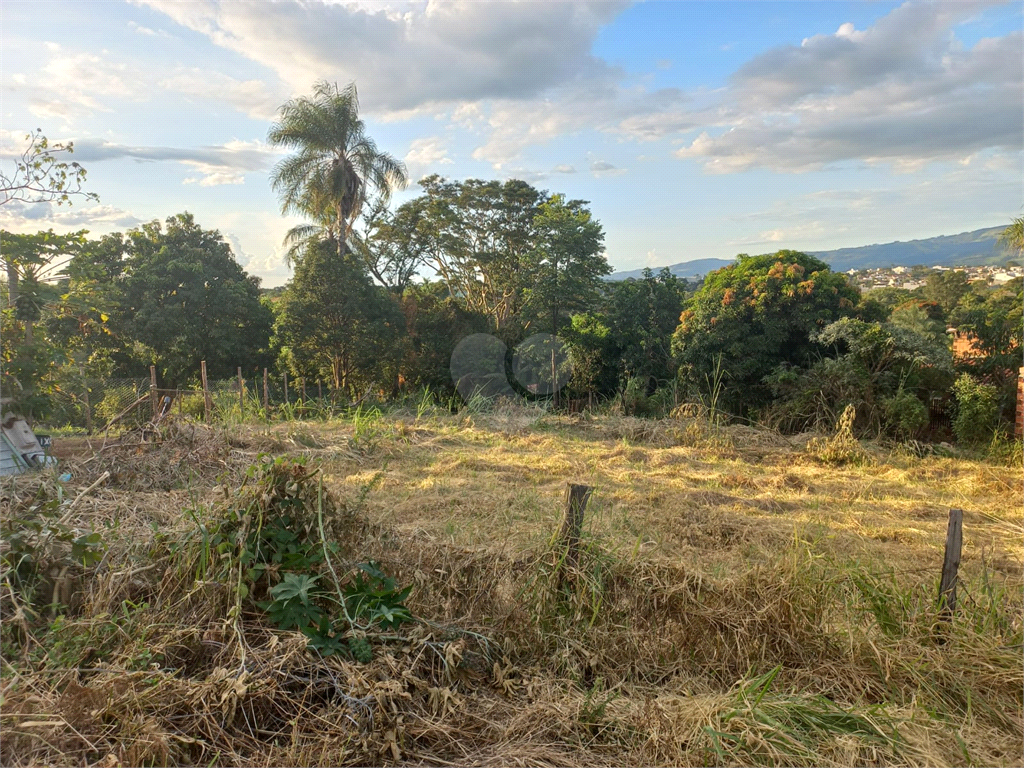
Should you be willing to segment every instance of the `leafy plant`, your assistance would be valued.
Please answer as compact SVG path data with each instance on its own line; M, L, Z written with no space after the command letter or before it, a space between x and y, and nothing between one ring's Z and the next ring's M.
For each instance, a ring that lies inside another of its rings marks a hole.
M75 567L91 567L100 562L106 549L100 532L82 533L65 522L66 500L59 484L54 491L47 483L41 483L24 514L4 519L0 532L7 546L0 559L11 585L29 602L36 602L45 595L35 594L45 574Z
M318 597L322 597L317 587L318 577L307 574L287 573L281 582L269 591L274 600L259 603L273 623L281 629L289 629L294 628L304 632L312 626L319 628L322 620L326 618L314 601Z
M401 623L412 621L413 617L404 603L412 590L411 586L400 588L394 578L386 575L374 561L358 565L358 571L343 589L348 615L354 619L364 619L370 624L377 622L392 629L397 628Z

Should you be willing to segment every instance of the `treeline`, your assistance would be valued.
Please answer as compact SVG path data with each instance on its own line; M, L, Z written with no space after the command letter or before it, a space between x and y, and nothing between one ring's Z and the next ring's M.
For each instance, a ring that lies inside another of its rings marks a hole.
M961 271L934 271L917 291L883 288L864 294L812 256L792 251L745 257L693 286L663 270L636 280L606 283L601 228L583 203L544 193L523 182L454 182L434 177L424 181L424 194L390 212L378 209L342 247L330 232L306 233L291 255L295 275L283 290L261 295L258 280L246 274L218 232L204 229L188 213L95 240L76 234L0 235L8 269L3 317L3 391L34 417L44 419L55 395L104 377L144 377L154 363L163 387L193 385L203 359L212 378L231 378L239 364L250 377L264 368L322 382L341 403L370 393L385 399L425 387L447 400L455 391L448 365L457 342L474 333L494 334L510 348L538 331L559 336L571 362L562 403L614 404L631 415L662 416L683 402L792 431L831 425L847 404L856 406L858 430L908 439L926 434L930 410L946 409L961 440L986 441L1012 414L1021 346L1022 288L1020 279L996 288L969 283ZM950 326L969 339L977 356L953 360ZM437 276L429 280L413 279L426 266Z
M683 404L792 431L831 425L852 404L861 433L906 438L925 436L932 412L945 413L960 441L988 441L1011 421L1022 346L1022 280L995 288L969 283L960 271L935 272L917 292L883 289L864 294L813 256L793 251L747 256L692 286L664 271L610 284L603 229L584 202L537 189L524 181L450 180L434 175L420 181L421 194L392 210L389 195L408 182L403 164L375 146L358 114L357 89L320 82L311 94L283 104L267 142L291 150L270 175L284 211L306 218L285 240L293 277L283 289L261 293L258 280L244 272L219 232L204 229L187 213L91 241L84 231L69 235L0 233L0 255L7 273L2 315L2 392L26 414L45 419L58 393L75 395L90 379L143 376L155 364L162 387L178 387L194 382L204 359L211 378L231 378L239 365L249 377L265 368L325 384L333 400L343 402L371 395L386 399L424 387L448 401L455 391L450 363L458 342L474 334L492 334L510 350L539 332L561 339L567 360L552 376L562 385L558 403L612 403L627 414L660 416ZM974 357L953 359L950 326L973 345ZM1004 234L1012 248L1024 251L1021 219ZM518 385L519 395L536 398L535 391Z

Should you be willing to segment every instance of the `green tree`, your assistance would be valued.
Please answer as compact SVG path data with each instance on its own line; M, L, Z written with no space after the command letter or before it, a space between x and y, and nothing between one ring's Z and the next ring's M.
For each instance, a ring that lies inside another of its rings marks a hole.
M831 427L848 404L856 407L858 431L878 433L884 432L900 437L910 437L927 423L927 403L932 395L946 391L952 381L953 371L950 350L945 342L892 323L865 322L851 317L843 317L812 336L828 353L805 369L782 364L767 378L776 399L763 413L767 420L788 431L797 431L814 427Z
M923 293L926 299L934 302L940 306L946 318L953 312L963 297L970 293L971 286L966 273L960 270L943 270L930 273L923 288Z
M1018 256L1024 254L1024 217L1015 217L1010 225L1001 234L1000 239L1001 243L1005 246L1013 253Z
M860 298L859 291L849 284L845 275L832 272L825 263L809 255L783 249L777 253L753 257L741 255L736 263L708 275L702 287L688 303L673 338L673 347L681 364L680 375L690 389L700 389L712 377L719 360L726 373L721 403L737 413L766 404L772 395L764 379L781 365L806 366L821 352L811 335L841 317L852 314Z
M532 269L536 243L534 219L545 196L526 182L514 179L504 182L474 180L453 183L435 175L419 181L426 193L398 209L417 211L416 249L425 264L432 268L448 289L451 296L463 302L468 309L491 317L494 329L500 330L521 312L527 288L532 284Z
M311 242L296 265L294 277L277 304L276 332L278 344L284 351L287 363L297 375L316 376L331 381L334 390L354 394L357 388L376 384L386 388L394 385L403 351L404 319L396 302L385 290L373 285L357 256L349 253L339 254L330 241Z
M566 201L563 195L555 195L541 205L533 221L535 242L532 268L533 284L525 290L524 309L538 318L549 333L558 335L572 313L589 309L596 301L603 283L602 277L610 273L611 269L602 250L604 234L600 224L594 220L584 201Z
M410 286L403 297L402 304L409 337L405 361L401 369L407 384L431 387L436 390L454 392L450 369L451 356L458 343L470 335L487 332L490 326L488 318L482 314L471 311L450 296L446 287L440 281Z
M75 254L79 252L85 242L85 230L65 235L54 234L53 229L32 234L16 234L0 230L0 258L7 275L8 305L14 308L14 318L22 324L25 342L32 344L34 326L42 317L44 307L58 298L60 293L55 283L65 276L65 269Z
M957 379L953 387L956 400L956 415L953 421L953 430L959 442L970 445L977 445L991 440L998 424L999 416L999 393L996 386L986 384L968 373L962 373Z
M354 82L339 90L336 84L321 81L315 84L312 96L289 100L280 108L279 121L272 126L268 134L269 144L296 151L278 163L271 176L272 186L281 196L283 213L300 213L310 218L334 242L340 254L346 249L352 226L370 192L375 192L386 199L393 189L404 187L407 181L406 166L389 154L381 151L367 134L364 122L360 118L357 92ZM307 226L290 237L295 242L316 233Z
M674 276L666 267L656 275L647 268L641 278L605 284L601 303L593 311L574 315L571 328L566 331L578 395L593 392L606 397L623 388L629 380L639 381L648 395L660 384L675 377L676 366L671 347L672 335L677 326L686 296L687 282Z
M363 215L364 224L362 232L353 232L350 242L353 251L361 257L367 270L383 286L397 296L403 295L421 263L421 257L418 233L423 207L413 206L404 206L393 212L388 210L386 199L377 196Z
M949 346L949 339L946 333L946 323L929 314L928 310L918 302L908 302L892 310L888 321L894 326L914 332L934 343L943 346Z
M864 293L861 302L861 307L873 301L884 307L886 318L862 318L867 321L882 321L888 317L888 313L896 307L906 303L913 298L912 292L902 288L888 286L873 289Z
M189 213L185 213L167 218L165 230L157 220L129 232L125 243L126 255L117 324L123 334L146 345L163 378L175 385L198 375L201 360L206 360L210 378L229 378L239 365L249 369L265 361L272 321L270 310L260 302L258 278L246 274L217 230L203 230Z
M957 329L970 335L984 355L979 363L987 375L1002 370L1013 372L1020 367L1021 351L1024 346L1024 328L1021 321L1024 316L1024 280L1017 278L999 287L968 294L953 312L951 319Z

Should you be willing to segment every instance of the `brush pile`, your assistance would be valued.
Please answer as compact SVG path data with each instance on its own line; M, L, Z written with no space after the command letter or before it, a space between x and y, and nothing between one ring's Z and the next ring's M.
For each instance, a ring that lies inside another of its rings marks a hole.
M141 491L163 491L203 484L226 472L236 470L256 457L258 452L249 448L249 441L231 436L221 427L213 427L189 420L175 418L158 425L149 425L127 431L105 443L89 458L66 461L64 467L76 478L90 483L108 471L111 486L124 490Z

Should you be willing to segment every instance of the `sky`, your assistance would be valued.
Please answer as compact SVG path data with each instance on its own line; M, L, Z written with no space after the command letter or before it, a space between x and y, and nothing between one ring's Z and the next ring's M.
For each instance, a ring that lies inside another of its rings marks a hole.
M27 132L39 128L52 140L70 140L100 202L59 207L11 202L0 207L0 227L18 232L88 230L96 236L189 210L203 227L221 231L246 269L272 287L288 280L282 237L299 219L282 216L268 176L282 155L265 141L281 103L310 92L317 80L358 84L362 116L379 147L404 160L414 183L394 198L397 204L419 193L415 181L433 172L452 179L523 179L544 190L586 200L605 229L607 258L616 271L787 248L813 251L927 237L1007 224L1024 206L1024 47L1021 3L768 2L320 2L233 2L229 0L4 1L0 6L0 162L10 168Z

